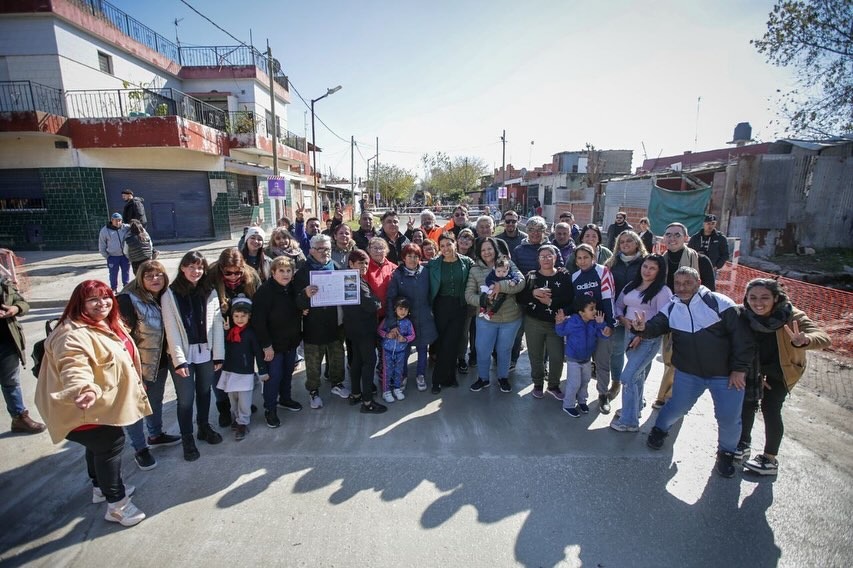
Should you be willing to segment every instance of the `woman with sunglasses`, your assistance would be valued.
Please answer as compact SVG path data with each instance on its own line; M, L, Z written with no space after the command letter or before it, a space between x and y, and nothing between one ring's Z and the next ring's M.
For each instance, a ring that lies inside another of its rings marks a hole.
M234 247L229 247L222 251L217 261L211 265L209 274L211 283L217 294L223 321L231 324L230 317L231 301L240 294L252 301L257 290L261 286L261 281L256 271L246 263L242 254ZM218 414L218 423L220 427L227 428L232 424L231 404L227 393L216 387L219 378L217 376L213 388ZM253 406L253 412L257 409Z

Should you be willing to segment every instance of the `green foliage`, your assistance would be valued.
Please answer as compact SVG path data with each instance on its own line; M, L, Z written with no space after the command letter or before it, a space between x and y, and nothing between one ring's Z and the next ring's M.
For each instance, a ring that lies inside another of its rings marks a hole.
M396 201L407 202L414 191L416 177L413 172L392 164L384 164L380 163L378 177L378 189L381 195L387 202ZM373 180L368 180L368 185L372 188Z
M466 193L479 189L481 177L489 173L489 169L481 158L464 156L451 159L446 153L438 152L431 155L425 153L421 159L426 172L423 184L423 189L430 192L444 203L453 203L465 201Z
M766 56L768 62L778 66L792 66L797 70L798 86L790 92L780 92L780 112L786 124L785 131L795 135L830 136L853 131L853 0L779 0L769 15L766 32L762 38L750 41L760 53Z

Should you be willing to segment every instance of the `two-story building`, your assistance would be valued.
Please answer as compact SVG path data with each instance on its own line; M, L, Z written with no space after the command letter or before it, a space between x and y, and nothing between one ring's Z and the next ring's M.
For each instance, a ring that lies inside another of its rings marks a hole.
M253 220L269 227L297 201L313 208L313 183L306 138L287 131L287 111L291 98L288 80L279 63L247 45L198 47L179 46L103 0L10 0L0 4L0 246L17 249L48 248L94 248L98 231L113 211L123 211L122 190L130 189L145 201L149 231L156 242L232 237ZM279 178L284 180L285 197L268 195L268 179L273 176L273 153L277 156Z

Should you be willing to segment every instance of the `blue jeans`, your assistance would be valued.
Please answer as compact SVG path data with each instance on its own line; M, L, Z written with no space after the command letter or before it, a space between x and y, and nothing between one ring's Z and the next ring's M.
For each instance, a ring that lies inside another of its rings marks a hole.
M416 375L425 376L427 368L428 362L428 345L418 345L414 347L417 354Z
M683 372L676 368L671 398L661 410L655 425L659 429L668 432L672 425L686 414L705 391L710 390L713 399L715 416L718 426L718 449L729 452L735 452L741 433L741 413L744 396L744 390L729 388L727 376L718 376L705 378Z
M625 364L626 349L627 345L624 340L626 335L624 326L619 325L613 329L613 332L609 339L612 345L610 364L611 377L614 384L620 381L622 370Z
M130 264L129 260L126 256L122 255L120 256L108 256L107 260L108 266L110 285L114 291L118 291L117 284L119 270L121 270L122 282L123 286L127 284L129 279Z
M176 393L178 421L182 436L193 435L193 425L192 420L194 403L196 408L196 423L201 426L209 423L209 413L211 397L211 389L214 378L214 365L212 360L201 364L192 364L188 365L189 377L180 377L171 367L170 369Z
M20 360L16 347L10 342L0 344L0 383L7 410L13 418L18 416L26 410L23 400L22 391L20 387Z
M490 358L493 351L497 351L497 378L509 378L509 367L512 347L522 323L522 317L510 322L498 323L481 318L477 318L476 344L478 367L478 377L484 381L489 381Z
M292 379L296 356L296 350L295 348L285 352L275 352L273 359L268 363L269 379L263 383L263 388L264 408L268 411L275 410L278 401L285 402L292 400Z
M625 334L623 349L627 355L627 363L622 371L620 381L623 385L622 392L622 408L619 422L624 425L631 426L639 426L639 417L642 407L644 384L648 374L650 365L660 348L662 338L644 339L633 349L627 349L628 345L635 337L635 333L629 332ZM614 344L614 350L618 346Z
M144 385L148 396L150 405L152 409L152 414L131 425L125 427L125 432L130 439L131 445L136 452L148 447L143 426L143 420L148 432L149 437L156 437L163 433L162 426L162 406L166 381L168 374L168 368L163 368L158 370L156 377L154 381L144 381Z

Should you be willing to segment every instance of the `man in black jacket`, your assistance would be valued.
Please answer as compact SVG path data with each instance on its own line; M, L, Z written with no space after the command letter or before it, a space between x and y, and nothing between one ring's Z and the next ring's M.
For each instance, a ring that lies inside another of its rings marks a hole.
M627 222L627 214L621 211L616 213L615 219L615 223L611 224L607 231L608 241L607 247L615 253L618 252L615 247L618 236L623 232L627 230L633 230L633 226Z
M703 230L693 235L690 239L687 246L708 257L716 270L721 269L729 259L730 256L726 237L716 229L717 219L715 215L706 215L703 224Z
M631 325L643 338L652 338L671 332L673 345L672 361L676 369L672 397L662 409L647 440L649 447L657 450L661 449L672 425L684 416L706 390L710 390L713 399L718 429L717 472L724 477L733 477L735 468L733 462L741 430L741 419L746 373L751 365L754 343L751 331L739 314L737 306L728 297L711 291L700 285L699 274L692 268L684 266L677 270L674 278L676 299L646 323L641 313Z
M331 392L342 398L349 398L350 391L344 386L344 353L342 337L338 316L338 306L311 306L311 298L318 293L319 287L310 284L310 271L328 271L342 269L331 259L331 240L327 235L317 234L310 239L309 255L303 268L297 271L294 277L294 285L297 292L297 307L308 312L303 318L303 335L306 371L306 387L309 392L310 404L312 410L322 408L323 402L319 394L322 375L322 361L326 359L332 384Z
M144 227L147 227L147 218L144 205L144 200L138 197L134 197L133 191L129 189L124 189L121 195L125 203L123 211L123 222L129 224L131 220L135 219L140 221Z

